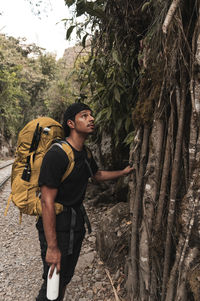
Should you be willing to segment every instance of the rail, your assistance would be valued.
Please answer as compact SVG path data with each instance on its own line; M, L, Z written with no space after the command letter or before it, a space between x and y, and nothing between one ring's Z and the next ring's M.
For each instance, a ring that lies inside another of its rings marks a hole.
M12 174L7 175L0 183L0 189L2 189L2 188L6 182L10 179L11 175ZM12 162L10 162L0 166L0 170L1 170L13 164L13 160Z
M9 175L4 179L3 180L0 184L0 190L6 182L10 179L11 175Z
M13 164L13 160L12 162L7 163L3 165L0 165L0 169L2 169L8 166Z

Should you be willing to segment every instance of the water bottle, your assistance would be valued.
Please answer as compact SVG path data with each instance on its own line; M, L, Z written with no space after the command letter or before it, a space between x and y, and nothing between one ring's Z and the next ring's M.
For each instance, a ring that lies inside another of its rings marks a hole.
M48 276L47 281L47 299L52 300L54 300L58 298L59 292L59 284L60 276L59 272L57 275L56 271L57 273L57 268L55 267L52 277L53 278L49 278L49 276L51 268L49 268Z

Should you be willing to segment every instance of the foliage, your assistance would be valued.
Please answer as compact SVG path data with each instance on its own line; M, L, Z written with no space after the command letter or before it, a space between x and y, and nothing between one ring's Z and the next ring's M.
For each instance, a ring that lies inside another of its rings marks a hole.
M108 1L100 0L92 1L79 0L69 1L65 0L66 4L74 9L74 16L72 20L72 25L68 28L67 37L69 37L72 30L77 24L77 17L85 16L85 22L76 26L79 38L82 37L82 44L85 45L86 35L85 29L90 25L89 29L94 33L91 42L92 51L90 57L80 71L81 88L90 87L91 94L88 99L92 104L96 112L98 112L96 120L98 125L99 135L104 131L110 132L116 146L124 140L127 142L131 139L125 139L129 132L133 130L132 118L131 111L135 108L138 95L138 91L137 87L140 75L139 72L138 55L140 47L140 40L145 36L146 27L150 17L149 11L149 7L144 8L138 0L131 4L130 1ZM139 11L138 18L133 18Z
M0 131L5 138L15 140L15 137L18 132L29 120L47 112L43 99L45 90L46 90L50 82L54 77L56 70L56 63L55 58L50 55L43 55L41 49L33 44L34 45L27 45L23 44L23 40L20 41L11 37L7 37L3 35L0 35L0 94L1 126Z
M43 49L39 48L34 44L28 45L24 43L24 40L20 40L2 35L0 35L0 108L1 112L0 119L0 132L7 140L11 139L15 144L17 134L22 127L29 121L39 116L47 115L61 122L65 108L68 104L77 100L80 95L80 85L77 80L77 71L82 60L78 59L73 71L72 62L69 65L68 58L64 57L57 62L53 55L47 53L43 53ZM71 61L74 61L74 53Z
M52 117L61 122L62 120L63 114L67 105L76 101L79 94L79 86L76 82L76 77L75 72L72 72L72 68L68 69L65 66L65 58L62 58L57 64L57 71L55 76L45 93L44 97L44 101L46 106L47 111L47 115Z
M21 124L21 120L19 120L18 116L21 116L23 111L23 106L26 101L27 96L25 92L20 87L19 79L17 77L16 68L12 68L16 70L15 71L11 69L7 70L1 69L0 72L0 109L1 113L0 118L1 122L1 129L4 133L4 136L9 137L14 134L17 129L18 131Z

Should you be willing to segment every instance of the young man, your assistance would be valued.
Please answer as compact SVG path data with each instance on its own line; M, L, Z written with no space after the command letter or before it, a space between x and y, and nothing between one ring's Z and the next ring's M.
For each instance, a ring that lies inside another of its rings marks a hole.
M82 205L89 177L92 176L98 181L110 180L127 175L134 169L129 166L122 170L118 171L99 171L95 161L92 156L88 159L87 151L84 145L84 143L89 134L93 133L94 129L94 120L91 109L86 105L82 103L74 103L65 111L63 126L65 131L67 143L70 145L74 153L75 164L73 170L69 176L61 183L62 176L67 168L69 160L66 154L59 145L53 145L44 157L40 172L39 183L41 190L42 214L38 221L36 226L38 230L41 249L41 254L43 262L43 276L44 282L35 301L42 301L47 300L46 295L47 274L50 266L50 278L55 268L60 275L60 288L59 297L55 300L59 301L63 300L66 287L73 276L75 267L80 253L81 247L85 234L85 221L89 226L87 216ZM64 207L64 211L57 215L55 214L54 201L61 203Z

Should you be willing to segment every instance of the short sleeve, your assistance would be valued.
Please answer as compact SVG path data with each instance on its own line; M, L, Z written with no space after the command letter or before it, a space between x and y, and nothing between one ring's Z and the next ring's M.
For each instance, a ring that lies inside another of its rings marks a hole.
M40 172L38 183L40 187L44 185L53 188L58 188L61 183L62 176L63 176L66 170L69 163L69 160L67 155L64 150L63 151L61 147L55 145L46 153L43 159L41 167Z

